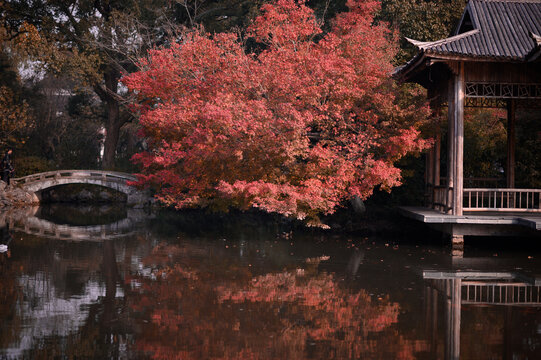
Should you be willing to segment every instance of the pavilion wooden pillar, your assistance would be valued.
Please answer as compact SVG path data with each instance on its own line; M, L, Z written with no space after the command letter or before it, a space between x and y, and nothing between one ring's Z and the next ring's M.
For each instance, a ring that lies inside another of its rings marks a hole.
M448 102L448 145L447 168L447 208L444 210L448 213L453 214L453 195L455 174L454 172L455 168L454 163L455 165L455 153L454 149L455 145L454 108L456 106L455 102L454 91L454 74L449 81Z
M515 144L516 138L515 131L516 103L513 99L509 99L507 103L507 166L506 170L507 188L515 188Z
M428 204L431 207L435 207L435 188L440 187L440 181L441 143L441 133L438 131L435 137L434 146L426 153L426 184ZM439 119L441 112L441 104L436 101L432 101L431 106L434 112L433 114L435 119Z
M442 133L438 132L435 139L434 151L433 160L433 183L435 187L440 186L440 177L441 177L440 173L441 151L441 134Z
M433 169L434 148L432 148L426 153L425 180L426 187L425 200L425 205L432 207L434 200L434 190L433 173L434 167Z
M440 174L441 152L441 133L439 130L439 121L441 114L441 100L439 94L437 96L433 96L433 100L431 103L431 105L434 110L434 117L438 122L438 130L436 133L434 145L431 151L432 154L431 159L431 163L429 164L431 168L431 181L433 186L432 195L432 206L434 206L435 189L440 186L440 180L441 176Z
M464 62L457 62L450 65L452 72L449 82L448 101L448 134L449 138L448 153L448 178L447 191L448 197L447 202L448 208L448 212L454 215L463 215L463 153L464 131L464 99L465 95L464 86Z
M436 208L435 201L436 203L435 193L436 195L436 190L434 190L440 186L440 180L441 176L440 174L441 152L441 133L436 133L434 145L427 155L427 187L430 192L429 194L430 206Z

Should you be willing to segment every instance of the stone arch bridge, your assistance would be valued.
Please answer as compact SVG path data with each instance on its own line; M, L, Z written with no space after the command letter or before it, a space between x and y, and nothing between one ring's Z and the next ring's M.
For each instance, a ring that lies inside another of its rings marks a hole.
M29 175L24 177L11 179L12 184L19 186L26 191L34 195L36 202L40 200L42 191L57 186L71 184L89 184L101 186L115 190L127 195L127 206L142 207L150 202L151 198L148 192L141 191L128 184L129 181L136 181L136 176L120 172L92 170L59 170Z

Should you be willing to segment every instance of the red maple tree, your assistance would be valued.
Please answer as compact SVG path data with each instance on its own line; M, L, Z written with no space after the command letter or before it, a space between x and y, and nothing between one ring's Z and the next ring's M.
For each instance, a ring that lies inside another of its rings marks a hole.
M324 33L312 10L305 6L303 1L278 0L262 7L262 13L247 31L246 37L257 40L260 49L254 53L248 52L243 39L235 33L207 34L198 31L186 34L182 42L150 52L148 58L140 60L140 71L124 77L123 82L140 97L142 135L148 140L149 151L135 155L134 160L142 165L143 173L139 175L139 185L157 187L157 198L166 204L179 208L195 206L238 207L243 209L253 206L267 211L317 222L317 214L331 214L339 204L351 196L369 197L377 185L387 190L400 184L400 170L393 164L409 152L419 151L427 146L415 126L427 116L427 109L405 104L399 90L390 77L396 47L385 24L374 25L373 16L380 3L369 0L348 0L349 11L337 16L330 32Z

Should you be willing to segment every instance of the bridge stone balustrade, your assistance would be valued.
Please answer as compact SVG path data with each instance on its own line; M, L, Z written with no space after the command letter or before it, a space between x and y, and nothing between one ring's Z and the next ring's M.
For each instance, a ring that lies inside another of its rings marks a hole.
M141 191L132 186L128 185L127 181L136 181L136 176L120 172L92 170L60 170L34 174L23 177L11 179L12 183L35 195L36 201L40 201L41 192L46 189L62 185L73 184L91 184L106 187L126 194L127 198L127 206L142 207L150 202L151 198L147 191Z

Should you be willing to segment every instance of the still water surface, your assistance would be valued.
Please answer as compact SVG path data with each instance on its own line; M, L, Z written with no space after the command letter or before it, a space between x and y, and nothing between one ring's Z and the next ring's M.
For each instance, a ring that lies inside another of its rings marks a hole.
M399 239L337 235L294 229L270 220L236 217L231 219L167 214L156 216L124 209L52 207L0 215L1 242L9 247L0 257L0 358L243 359L494 359L541 359L541 300L540 288L541 250L531 247L526 251L486 247L468 247L464 257L451 257L449 248L438 238Z

